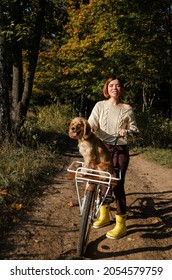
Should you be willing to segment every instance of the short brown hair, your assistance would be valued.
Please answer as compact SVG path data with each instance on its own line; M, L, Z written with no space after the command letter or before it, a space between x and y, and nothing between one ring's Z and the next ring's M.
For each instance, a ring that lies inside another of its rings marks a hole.
M109 83L113 80L118 80L120 83L122 90L124 89L124 84L122 80L120 80L122 79L118 77L114 75L114 76L109 77L106 81L103 88L103 95L108 99L109 98L108 87Z

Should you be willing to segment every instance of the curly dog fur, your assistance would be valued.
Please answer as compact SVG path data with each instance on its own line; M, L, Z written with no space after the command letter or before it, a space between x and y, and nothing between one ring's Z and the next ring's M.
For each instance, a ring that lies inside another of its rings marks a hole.
M105 145L91 130L91 128L87 120L81 117L75 117L71 122L69 128L69 134L70 138L78 140L78 144L79 150L84 160L84 167L87 168L95 169L105 171L111 173L109 174L113 174L113 164L111 156Z

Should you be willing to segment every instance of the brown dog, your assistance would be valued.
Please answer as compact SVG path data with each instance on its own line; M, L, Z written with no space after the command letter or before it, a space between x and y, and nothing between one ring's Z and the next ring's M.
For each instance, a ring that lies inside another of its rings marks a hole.
M104 143L91 131L91 127L86 119L79 117L75 117L71 122L69 128L69 136L73 139L78 139L78 144L79 150L84 160L84 167L87 168L100 170L108 172L113 175L113 164L111 156Z

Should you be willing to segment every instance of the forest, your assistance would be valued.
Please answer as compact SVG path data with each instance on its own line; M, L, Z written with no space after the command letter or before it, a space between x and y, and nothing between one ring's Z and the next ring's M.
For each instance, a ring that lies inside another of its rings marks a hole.
M118 74L125 82L125 94L124 101L130 103L138 113L151 112L159 116L171 119L172 113L172 81L171 77L172 33L171 25L172 9L171 0L134 0L128 1L124 0L76 1L70 0L66 1L60 0L49 1L45 0L39 1L15 1L2 0L1 5L1 29L0 46L1 63L0 67L1 75L1 82L0 96L1 104L0 117L1 139L9 135L16 135L25 121L28 111L33 105L70 104L76 113L88 117L93 105L97 100L102 99L102 89L105 79L112 74Z
M0 173L1 177L0 192L0 204L4 212L5 206L15 201L16 205L23 205L23 198L19 200L17 193L28 193L28 181L31 183L49 173L55 160L55 154L64 148L67 138L68 123L72 116L79 116L88 117L95 103L103 98L102 93L103 84L108 77L115 74L121 77L125 84L125 93L123 101L132 105L135 111L142 139L144 139L144 146L156 149L163 149L167 151L166 155L170 156L172 144L172 16L172 0L166 0L63 0L0 0L0 126L1 162ZM12 192L14 201L11 197L6 199L7 191Z

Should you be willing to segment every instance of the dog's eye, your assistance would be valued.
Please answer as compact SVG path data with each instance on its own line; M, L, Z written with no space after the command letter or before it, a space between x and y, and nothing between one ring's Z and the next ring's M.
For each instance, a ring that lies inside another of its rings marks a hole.
M82 125L83 124L79 124L76 126L80 128Z

